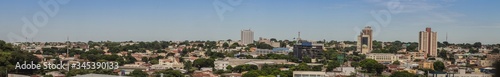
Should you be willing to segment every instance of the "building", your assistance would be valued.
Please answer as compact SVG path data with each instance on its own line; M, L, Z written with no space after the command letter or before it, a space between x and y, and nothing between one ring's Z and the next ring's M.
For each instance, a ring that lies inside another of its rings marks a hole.
M217 70L228 70L226 69L228 66L235 67L239 65L249 64L253 65L257 65L259 67L266 64L270 65L279 64L288 64L288 61L283 59L240 59L230 58L226 58L222 60L218 60L214 61L214 68Z
M300 59L298 60L303 60L304 57L308 57L309 59L313 59L320 58L323 53L324 49L323 51L323 44L313 44L310 42L304 41L300 41L300 40L298 41L302 43L298 43L294 45L293 50L294 57Z
M258 41L258 42L268 44L272 46L273 47L280 47L280 42L272 41L270 40L272 39L268 39L266 38L260 37Z
M221 77L242 77L242 74L240 73L226 73L221 75L223 76Z
M425 55L427 55L423 52L407 52L412 56L410 56L412 60L418 59L423 60L425 60Z
M325 77L326 73L327 72L317 71L293 71L293 77Z
M192 77L218 77L221 75L213 74L212 71L194 71L192 75Z
M289 52L291 52L293 51L287 48L273 48L272 50L270 49L256 49L256 51L255 52L251 52L249 53L253 53L257 55L261 55L272 54L281 54L288 55Z
M362 53L360 54L365 54L369 53L373 50L372 47L373 43L372 45L373 40L372 42L373 39L372 34L372 30L370 26L368 26L363 29L358 37L357 46L357 51L360 52Z
M249 29L250 30L242 30L241 33L241 41L243 45L245 45L253 43L254 39L254 32Z
M166 58L168 59L160 59L158 60L159 64L152 65L151 68L152 69L175 69L177 70L184 69L184 67L183 63L179 62L179 59L171 56L170 56L168 57Z
M399 57L397 55L389 53L369 53L371 54L367 54L366 58L371 59L373 59L379 62L380 63L393 63L391 62L399 60Z
M437 32L433 32L430 27L427 27L425 31L421 31L419 34L419 51L425 52L428 58L429 57L436 57L437 55Z
M434 69L433 63L435 62L425 61L424 62L420 62L419 64L420 68L427 69Z
M459 69L457 73L447 73L433 74L431 73L427 75L430 77L494 77L493 74L479 73L466 73L466 70L464 69Z

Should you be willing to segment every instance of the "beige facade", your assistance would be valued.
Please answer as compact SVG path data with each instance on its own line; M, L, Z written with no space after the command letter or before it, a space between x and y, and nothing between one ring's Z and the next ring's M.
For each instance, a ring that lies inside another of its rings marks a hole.
M371 43L373 42L372 35L372 30L370 26L368 26L363 29L358 37L357 44L357 51L360 52L362 53L360 54L365 54L369 53L373 50L372 47L373 44Z
M419 51L425 52L427 56L425 57L436 57L437 55L437 32L432 32L431 28L427 27L425 31L421 31L419 34Z
M253 43L254 39L254 32L249 29L250 30L242 30L241 33L241 42L244 46L245 45Z
M393 63L391 62L399 60L399 57L397 55L389 53L369 53L371 54L367 54L366 58L371 59L373 59L379 62L380 63Z

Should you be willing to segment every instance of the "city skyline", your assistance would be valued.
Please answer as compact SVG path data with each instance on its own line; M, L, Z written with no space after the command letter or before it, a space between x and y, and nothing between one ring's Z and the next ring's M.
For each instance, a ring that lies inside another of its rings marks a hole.
M65 4L61 4L57 13L48 18L48 23L44 26L36 27L37 31L29 40L45 42L46 41L66 41L68 36L71 41L130 41L128 40L139 41L170 40L178 41L189 40L223 40L227 39L240 40L240 30L251 28L254 32L254 39L261 37L292 40L297 37L297 32L302 32L301 38L307 40L324 40L355 41L359 31L355 30L356 28L360 29L366 26L371 21L377 21L371 14L372 11L387 10L386 4L392 1L371 0L351 1L307 1L295 0L283 2L277 1L246 0L230 4L230 2L220 1L224 4L228 5L233 11L227 11L222 14L213 7L217 4L219 0L201 1L143 1L139 2L133 1L86 1L74 0ZM418 32L427 27L431 27L434 31L439 33L437 38L439 42L445 41L448 35L448 41L452 43L468 43L481 42L485 44L489 44L500 43L495 33L500 33L500 23L498 23L500 10L495 8L500 6L495 4L495 2L477 1L445 0L434 1L410 0L412 1L401 0L400 3L404 8L398 13L391 13L390 16L391 21L386 25L374 28L373 40L384 41L394 41L398 40L406 42L418 42ZM0 40L5 40L10 42L8 34L14 34L23 37L22 29L24 24L22 18L25 17L30 21L37 12L44 10L37 1L28 1L6 0L0 2L0 9L4 10L0 15L0 23L1 27L0 34ZM473 6L477 4L485 5L483 6Z

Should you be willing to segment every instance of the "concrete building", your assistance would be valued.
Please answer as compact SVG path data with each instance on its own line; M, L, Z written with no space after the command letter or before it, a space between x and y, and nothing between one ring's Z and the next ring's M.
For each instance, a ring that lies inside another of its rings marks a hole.
M280 47L280 42L271 41L271 39L260 37L259 38L258 42L259 42L271 45L273 47Z
M412 60L417 59L424 60L425 59L425 55L427 55L423 52L408 52L411 56L411 58Z
M326 73L327 72L317 71L293 71L293 77L325 77Z
M241 33L241 41L243 45L245 45L253 43L254 39L254 32L249 29L250 30L242 30Z
M273 48L272 50L268 49L256 49L256 51L254 52L249 52L252 53L259 55L261 55L272 54L270 53L275 54L281 54L288 55L288 53L294 51L287 48Z
M425 61L424 62L420 62L419 65L420 67L418 68L429 69L434 69L433 63L435 62Z
M160 59L158 60L159 64L152 65L151 68L152 69L175 69L177 70L184 69L184 67L183 63L179 62L179 59L171 56L170 56L168 57L166 58L168 59Z
M464 69L460 69L459 68L458 73L450 73L446 74L446 73L437 74L433 74L431 73L427 75L430 77L493 77L493 74L477 73L466 73L466 70Z
M372 45L373 40L372 42L373 39L372 34L372 30L370 26L368 26L363 29L358 37L357 46L357 51L361 53L361 54L365 54L369 53L373 50L372 47L373 43Z
M371 59L373 59L379 62L380 63L391 63L400 59L399 58L397 55L389 53L369 53L371 54L367 54L366 57L366 58Z
M305 57L309 57L311 59L315 59L321 57L321 54L322 56L324 50L323 49L323 44L313 44L310 42L305 41L301 41L299 40L300 43L295 44L293 48L293 54L294 54L293 56L299 59L300 60L301 60Z
M419 51L425 52L428 58L429 57L436 57L437 55L437 32L433 32L430 27L427 27L425 31L421 31L419 34Z

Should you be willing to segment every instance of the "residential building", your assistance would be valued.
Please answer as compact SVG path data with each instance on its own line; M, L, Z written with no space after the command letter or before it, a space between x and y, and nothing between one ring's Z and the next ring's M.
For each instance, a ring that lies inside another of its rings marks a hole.
M430 77L493 77L493 74L479 73L466 73L466 70L464 69L460 69L459 68L458 73L447 73L433 74L431 73L427 75Z
M242 74L240 73L226 73L221 75L223 76L221 77L242 77Z
M168 59L160 59L158 60L159 64L153 65L152 64L151 69L174 69L178 70L180 69L184 69L184 67L183 63L179 62L179 58L175 58L175 57L170 56L168 57L166 58Z
M435 62L426 61L422 61L424 62L420 62L420 65L419 63L420 68L429 69L434 69L433 63Z
M241 41L243 45L245 45L253 43L254 39L254 32L249 29L250 30L242 30L241 33Z
M361 32L357 39L358 40L357 43L357 51L360 52L362 53L360 54L365 54L369 53L373 50L372 47L373 43L372 45L373 40L372 42L373 39L372 34L372 30L370 26L368 26L364 28Z
M416 59L425 60L425 55L427 55L423 52L408 52L411 56L412 61L413 60Z
M192 75L192 77L218 77L221 75L213 74L212 71L194 71Z
M433 32L430 27L427 27L425 31L421 31L419 34L419 51L425 52L428 58L429 57L436 57L438 55L437 52L437 32Z

